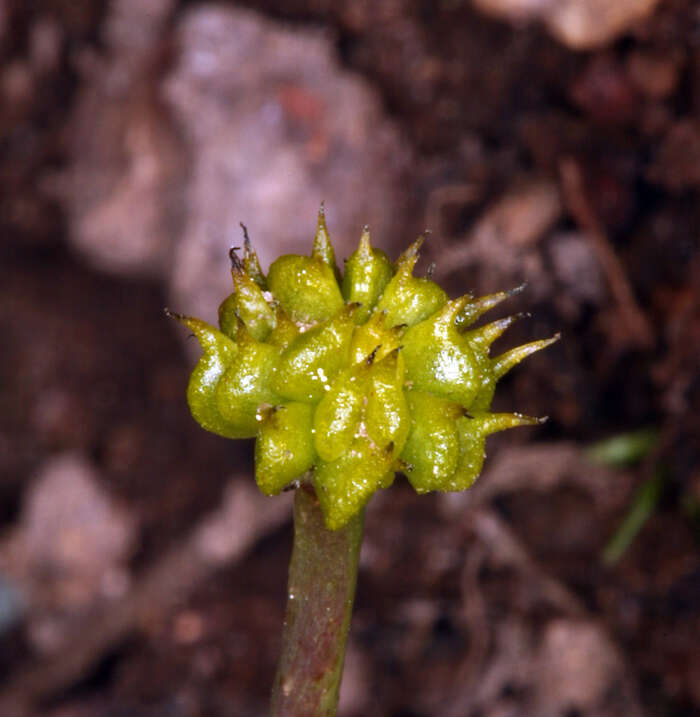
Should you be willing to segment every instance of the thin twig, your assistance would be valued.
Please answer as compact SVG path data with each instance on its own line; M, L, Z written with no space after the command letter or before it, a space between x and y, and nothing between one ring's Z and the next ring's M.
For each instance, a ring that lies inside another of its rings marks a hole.
M648 348L653 345L654 334L650 323L638 304L623 266L613 249L601 223L592 206L586 192L580 167L575 160L569 158L561 161L560 170L564 197L571 214L590 240L597 255L622 319L619 323L627 333L628 340L642 348Z

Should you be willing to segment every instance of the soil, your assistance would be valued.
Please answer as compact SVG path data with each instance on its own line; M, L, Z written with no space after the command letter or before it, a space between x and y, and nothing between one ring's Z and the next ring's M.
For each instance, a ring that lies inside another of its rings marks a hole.
M538 450L534 465L556 465L562 445L574 456L546 486L536 470L506 480L480 498L417 497L401 479L370 506L342 707L344 715L543 714L700 714L700 373L700 250L700 16L693 0L669 0L617 41L597 50L574 53L537 25L515 26L485 17L465 2L253 0L244 4L292 28L319 27L329 34L344 69L356 73L379 94L386 116L398 127L412 160L403 201L409 209L395 223L402 236L413 237L428 219L438 224L425 252L448 289L496 290L528 278L531 290L516 301L534 316L514 329L510 345L561 331L564 340L504 379L496 408L551 416L543 428L492 440L488 452ZM190 418L183 396L191 361L176 329L161 314L169 295L163 279L98 271L69 241L70 224L46 177L60 175L75 144L73 114L84 82L79 63L101 51L107 3L0 0L0 311L0 531L8 536L19 524L27 488L48 459L63 452L81 453L96 467L101 486L138 521L138 538L125 563L134 581L217 507L229 478L252 465L252 444L221 440L200 430ZM278 649L292 528L289 523L270 532L241 560L221 570L101 654L92 667L33 708L38 715L263 715ZM653 428L658 440L642 457L619 468L585 463L584 449L601 439ZM33 605L5 630L0 669L8 684L42 656L32 632ZM635 503L639 487L657 479L661 490L638 534L612 565L600 556ZM513 260L494 263L480 236L504 216L503 197L512 197L502 248ZM587 657L577 675L582 693L547 685L561 659L578 666L574 647ZM542 208L542 193L528 191L536 181L556 190L554 209ZM174 2L163 43L179 18L196 3ZM544 216L540 233L521 231L532 216ZM494 463L482 482L505 468Z

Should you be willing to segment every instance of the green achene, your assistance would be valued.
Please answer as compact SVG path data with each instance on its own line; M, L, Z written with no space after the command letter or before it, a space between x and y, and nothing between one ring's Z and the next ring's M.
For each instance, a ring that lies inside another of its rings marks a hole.
M464 490L473 484L482 469L485 439L491 433L541 421L519 414L496 414L489 411L497 381L523 358L555 342L559 336L526 344L491 358L490 346L518 317L514 315L473 329L479 317L523 288L476 298L468 295L452 300L433 280L413 275L422 239L415 241L393 265L385 253L371 247L369 229L363 229L358 249L346 260L344 274L338 270L322 207L311 256L285 255L274 261L265 277L246 233L243 260L231 251L234 291L219 307L219 330L199 320L170 313L193 331L204 352L191 377L187 397L193 417L205 429L228 438L256 437L256 481L263 492L271 496L300 481L313 484L328 528L336 531L358 514L376 490L390 486L396 472L403 472L417 492Z

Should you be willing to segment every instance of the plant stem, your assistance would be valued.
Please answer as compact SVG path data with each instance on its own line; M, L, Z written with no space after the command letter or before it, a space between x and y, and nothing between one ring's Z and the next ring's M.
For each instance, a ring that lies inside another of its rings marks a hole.
M363 530L363 511L341 529L333 532L325 527L322 512L313 490L307 485L296 490L294 510L294 542L288 581L288 596L282 640L282 650L272 694L271 717L332 717L336 712L346 646L356 585L359 556Z

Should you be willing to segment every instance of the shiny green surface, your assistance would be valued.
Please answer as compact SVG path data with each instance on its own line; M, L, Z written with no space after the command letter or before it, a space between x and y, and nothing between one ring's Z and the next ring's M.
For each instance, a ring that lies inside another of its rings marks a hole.
M370 238L369 231L366 227L361 236L359 247L347 260L342 281L342 294L346 301L360 303L361 307L356 316L356 323L364 323L369 317L377 301L392 278L393 272L391 262L383 251L370 247Z
M291 342L281 355L278 368L273 380L273 385L280 394L293 400L318 402L330 388L333 381L342 369L348 364L350 344L353 328L354 305L342 306L337 315L301 334Z
M275 327L276 323L276 316L275 311L266 300L262 290L253 277L247 274L243 265L238 260L233 249L231 253L232 263L231 273L234 286L232 305L233 312L242 321L253 338L259 341L264 341Z
M187 395L193 417L206 429L227 437L256 437L256 479L262 491L273 495L298 480L313 482L328 528L339 529L355 517L375 491L390 485L397 471L404 472L417 492L463 490L475 482L483 464L485 438L491 433L520 425L531 425L538 420L515 414L491 414L490 407L497 380L525 357L553 343L558 337L533 342L491 358L490 346L519 316L510 316L474 329L471 325L486 312L520 291L523 287L478 298L468 295L452 300L432 280L413 276L422 238L410 245L393 266L384 253L371 247L367 229L340 276L322 210L319 217L311 256L286 255L275 260L265 278L247 237L243 262L231 252L234 293L223 302L219 310L220 331L196 319L176 316L197 336L204 354L192 373Z
M337 378L330 390L323 396L316 409L313 427L316 450L319 456L326 461L334 461L350 449L362 417L369 379L369 368L364 362L347 370Z
M327 527L332 530L340 528L356 515L376 491L387 479L387 474L392 472L393 461L392 454L388 447L380 448L367 438L361 436L354 439L349 449L333 462L319 461L314 470L313 484L324 515Z
M406 471L409 481L418 493L422 493L442 489L457 469L460 456L460 446L457 425L457 420L465 413L459 404L416 390L406 391L411 418L411 428L401 456L407 465Z
M269 289L285 312L296 322L307 323L329 319L342 309L344 302L333 269L319 258L290 255L286 255L277 259L270 267L267 279Z
M220 378L214 392L217 407L222 417L238 430L241 437L256 437L258 429L257 411L259 407L280 402L280 398L272 389L271 382L278 356L276 349L270 345L255 341L244 329L239 332L238 351Z
M263 492L269 495L277 494L301 475L313 467L316 457L312 440L312 431L313 409L310 405L301 403L288 403L258 412L260 424L255 447L255 476L258 485Z
M455 328L455 317L460 310L465 299L457 299L447 303L430 317L407 330L403 338L407 378L415 388L459 403L467 409L479 390L481 377L477 360L469 341Z
M404 381L405 371L403 358L398 347L383 358L374 362L370 369L370 377L364 414L365 430L371 442L377 446L384 446L393 457L397 457L404 447L410 427L410 416L404 390Z
M428 279L413 276L413 271L419 256L419 250L424 239L420 238L401 255L397 261L394 275L387 285L377 303L377 309L387 311L386 323L388 327L402 325L412 326L427 318L444 305L448 298L446 293L435 283Z

